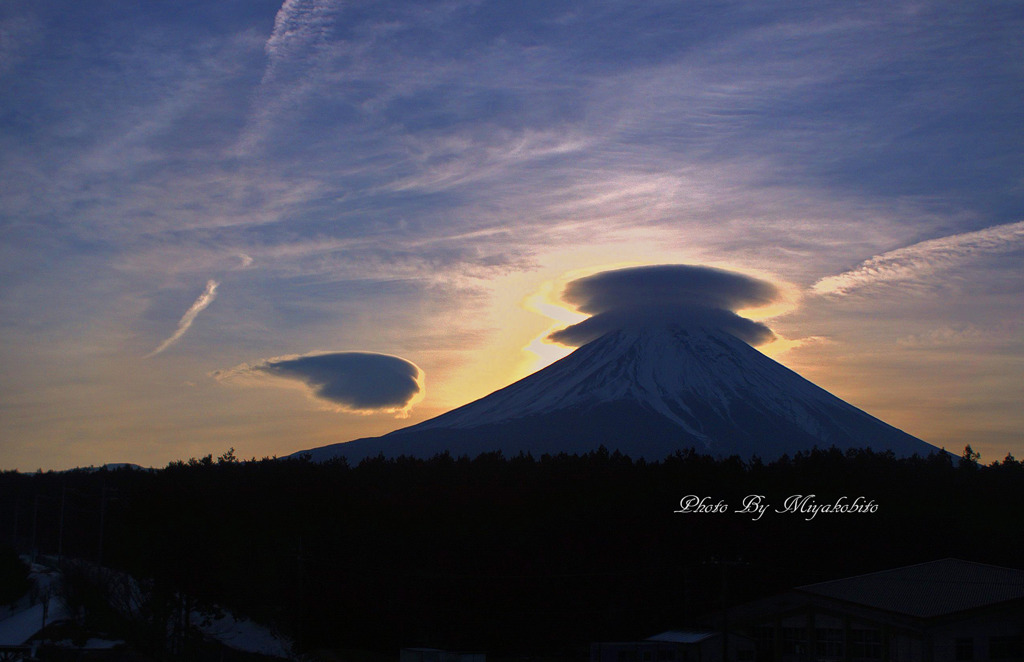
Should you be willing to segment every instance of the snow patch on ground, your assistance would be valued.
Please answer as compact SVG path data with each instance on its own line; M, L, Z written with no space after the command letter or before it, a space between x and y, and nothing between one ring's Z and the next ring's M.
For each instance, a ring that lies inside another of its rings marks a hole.
M68 614L61 600L52 595L52 585L57 579L57 573L51 569L38 564L32 564L29 579L35 585L29 592L9 608L0 611L0 645L15 646L23 644L47 624L68 618Z
M204 635L236 650L284 658L291 658L292 641L275 634L267 628L244 618L240 618L230 614L214 619L204 619L202 615L195 613L194 618Z
M79 646L70 640L66 640L51 642L56 647L78 650L109 650L126 643L120 640L109 640L97 638L91 638L86 641L84 645Z
M10 607L0 607L0 646L16 646L24 644L45 626L58 621L67 620L70 616L62 600L57 597L56 590L60 577L59 572L52 568L34 562L31 566L30 578L34 587ZM269 629L250 620L226 613L216 618L195 611L192 615L192 621L205 636L233 649L280 658L291 658L292 641L275 634ZM125 642L91 637L82 648L70 642L52 642L58 646L65 646L81 650L97 650L113 648Z

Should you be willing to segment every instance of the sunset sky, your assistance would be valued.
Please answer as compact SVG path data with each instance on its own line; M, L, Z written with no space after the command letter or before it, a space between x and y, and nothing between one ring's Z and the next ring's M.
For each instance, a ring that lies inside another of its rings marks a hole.
M778 336L761 350L850 403L932 444L958 452L969 442L986 462L1024 454L1024 8L1021 2L564 2L248 0L157 2L14 0L0 4L0 469L36 470L125 462L154 466L235 448L239 458L272 456L388 431L429 418L519 379L568 351L541 339L585 317L559 296L573 279L624 266L679 264L717 267L771 282L780 294L771 304L744 312Z

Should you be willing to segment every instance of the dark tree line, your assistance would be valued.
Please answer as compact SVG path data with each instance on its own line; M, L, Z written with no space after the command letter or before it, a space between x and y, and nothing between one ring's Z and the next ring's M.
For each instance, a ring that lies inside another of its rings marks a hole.
M1012 458L986 466L941 455L903 459L872 452L815 451L767 463L681 453L660 462L635 461L603 450L582 456L508 457L490 453L476 458L372 459L355 466L294 460L237 461L233 454L174 463L159 471L125 469L26 474L0 473L0 536L21 549L103 563L141 580L153 596L227 607L284 631L303 648L359 648L394 652L400 646L430 646L502 653L580 651L591 641L643 637L668 628L696 626L724 600L734 604L802 584L945 557L1022 567L1024 467ZM874 513L776 513L788 496L813 494L820 505L861 496L878 504ZM680 498L692 494L727 503L729 512L680 514ZM772 507L760 520L735 512L746 495L760 494ZM728 564L728 594L722 592L722 568Z

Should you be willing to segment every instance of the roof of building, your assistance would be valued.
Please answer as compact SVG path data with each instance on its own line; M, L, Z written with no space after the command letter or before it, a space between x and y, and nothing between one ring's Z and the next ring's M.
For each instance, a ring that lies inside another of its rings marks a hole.
M925 618L947 615L1018 599L1024 599L1024 570L1006 568L954 559L936 561L799 587L799 591L900 614Z
M719 633L714 632L700 631L687 631L671 630L648 638L644 641L649 641L671 643L698 643L715 636Z
M408 647L400 649L400 652L405 651L421 653L439 653L451 655L471 656L472 655L483 655L483 653L468 651L455 651L451 650L426 647Z

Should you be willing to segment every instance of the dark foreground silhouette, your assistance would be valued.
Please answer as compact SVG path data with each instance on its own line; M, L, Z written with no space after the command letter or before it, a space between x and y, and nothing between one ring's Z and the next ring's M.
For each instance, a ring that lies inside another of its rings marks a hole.
M672 628L697 626L713 611L800 585L946 557L1017 567L1022 546L1024 467L1012 458L987 466L942 455L901 459L868 451L815 451L771 462L720 460L685 452L658 462L638 462L602 450L581 456L501 457L366 460L358 466L297 460L237 461L233 454L175 463L159 471L131 469L0 475L0 535L12 546L79 562L70 571L85 618L101 622L106 631L116 630L139 649L161 654L182 648L166 625L179 614L204 605L219 605L273 626L290 636L301 650L340 648L394 652L405 645L502 653L583 656L590 641L629 640ZM148 603L132 620L103 605L111 591L91 568L96 563L136 577ZM687 495L697 496L704 512L676 512ZM760 496L765 513L738 512L751 495Z

